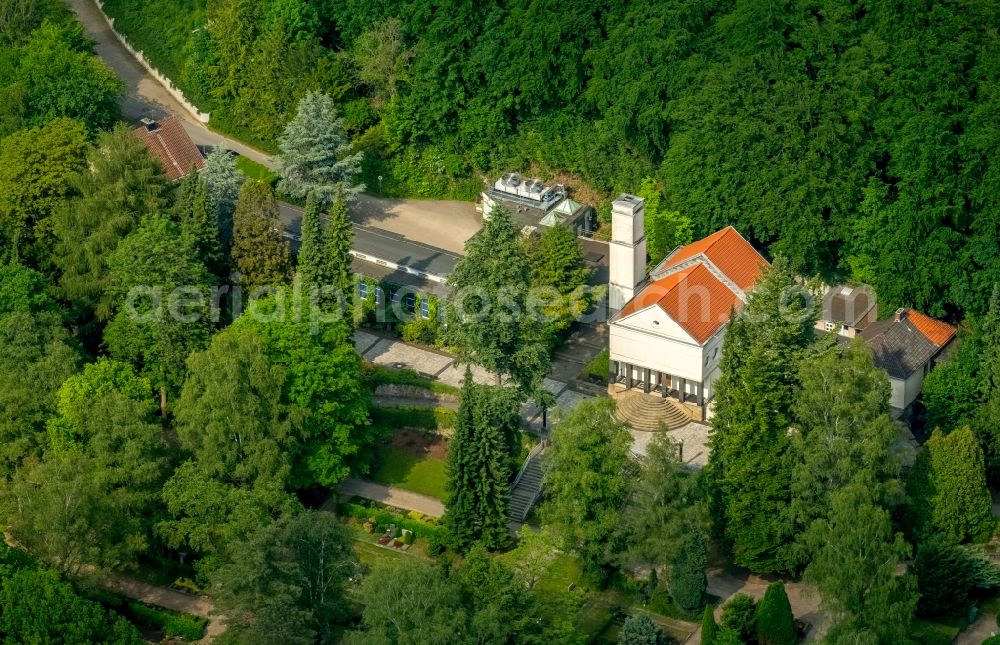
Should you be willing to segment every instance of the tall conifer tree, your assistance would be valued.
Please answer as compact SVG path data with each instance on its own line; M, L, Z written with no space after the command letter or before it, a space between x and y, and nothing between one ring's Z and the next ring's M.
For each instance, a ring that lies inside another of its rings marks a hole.
M353 299L353 274L351 269L352 259L350 253L353 242L353 227L349 217L345 195L340 193L331 206L324 235L325 239L326 251L324 272L329 284L339 290L345 312L350 310Z
M321 219L319 206L314 194L310 193L307 199L301 222L301 237L297 260L297 276L301 281L304 289L329 283L326 274L325 247L323 225Z
M790 413L797 385L797 370L803 350L815 337L812 330L816 315L811 299L798 287L789 264L779 257L750 293L745 311L732 317L729 323L721 363L721 376L716 383L715 411L710 438L709 480L714 488L712 501L715 526L732 552L734 563L756 571L773 572L789 569L791 555L789 546L794 536L787 510L790 501L791 467L787 454L789 442L788 431L792 421Z
M463 384L457 424L449 451L448 464L448 496L445 522L454 545L464 551L477 541L490 549L500 548L508 542L507 524L508 520L511 441L517 430L517 401L507 390L495 389L473 383L468 369Z
M179 184L175 203L174 211L181 228L181 233L191 246L199 258L214 275L221 276L226 273L222 248L220 241L220 230L216 210L213 206L206 185L197 172L191 172Z
M283 236L284 228L278 216L278 206L272 188L263 182L252 181L246 183L241 190L234 217L234 238L232 252L235 268L242 274L244 285L250 288L284 283L289 279L291 270L289 247Z

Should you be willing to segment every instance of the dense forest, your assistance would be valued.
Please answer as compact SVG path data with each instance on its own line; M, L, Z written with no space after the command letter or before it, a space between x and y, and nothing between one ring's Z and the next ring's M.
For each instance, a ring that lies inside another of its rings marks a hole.
M606 197L620 191L637 192L642 177L653 177L664 194L664 205L694 221L696 238L730 223L804 272L851 278L874 285L887 313L904 304L937 316L982 311L990 285L999 277L996 157L1000 59L996 29L1000 8L992 2L826 0L777 3L721 0L608 2L604 0L475 2L283 0L165 0L152 5L138 0L109 0L104 5L121 29L202 108L212 112L213 125L269 147L304 91L318 87L336 97L357 146L366 151L364 182L372 189L400 195L474 195L480 181L467 177L514 169L562 178L566 172Z

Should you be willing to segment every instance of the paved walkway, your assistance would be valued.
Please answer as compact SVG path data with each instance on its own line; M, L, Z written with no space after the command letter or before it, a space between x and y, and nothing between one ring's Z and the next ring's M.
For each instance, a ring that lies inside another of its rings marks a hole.
M973 624L966 629L959 633L954 641L954 645L981 645L981 643L992 635L1000 633L1000 628L997 623L997 616L986 614L981 614Z
M394 507L419 512L425 515L436 517L440 517L444 515L445 508L443 503L438 499L398 488L375 483L355 478L349 478L342 483L339 490L345 496L356 496L376 501Z
M212 615L213 605L209 598L184 593L170 589L156 586L120 574L113 574L100 581L102 587L145 603L206 618L208 622L205 635L201 642L210 643L226 630L220 616Z

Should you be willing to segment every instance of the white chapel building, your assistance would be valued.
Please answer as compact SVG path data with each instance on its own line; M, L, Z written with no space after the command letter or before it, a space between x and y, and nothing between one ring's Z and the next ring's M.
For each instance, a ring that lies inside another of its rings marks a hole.
M689 408L696 418L702 418L707 404L714 396L713 384L719 374L718 366L726 326L731 310L739 311L745 305L748 293L768 263L733 227L727 227L701 240L674 250L647 275L643 199L635 196L623 194L612 203L612 239L609 245L609 311L610 372L612 387L640 388L645 392L675 398Z

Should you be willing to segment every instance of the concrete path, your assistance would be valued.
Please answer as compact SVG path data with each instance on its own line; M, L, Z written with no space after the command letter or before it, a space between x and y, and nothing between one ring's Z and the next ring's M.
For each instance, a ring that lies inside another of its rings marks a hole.
M989 614L981 614L973 624L966 629L959 633L954 641L954 645L980 645L988 638L996 634L1000 633L1000 628L997 623L997 617Z
M86 34L96 42L96 52L112 70L116 72L126 83L126 96L122 105L123 116L133 123L144 117L160 118L171 113L178 117L196 144L206 146L223 146L266 166L274 168L273 160L264 153L213 131L199 122L153 77L138 63L132 55L117 39L103 13L93 0L69 0L69 4L82 24Z
M148 604L202 617L209 619L205 635L201 642L210 643L226 630L220 616L212 615L213 605L209 598L184 593L170 589L156 586L120 574L113 574L100 581L102 587Z
M349 478L342 483L339 490L345 497L356 496L376 501L391 506L419 512L425 515L436 517L440 517L444 515L445 508L443 503L435 498L394 487L387 486L354 478Z

